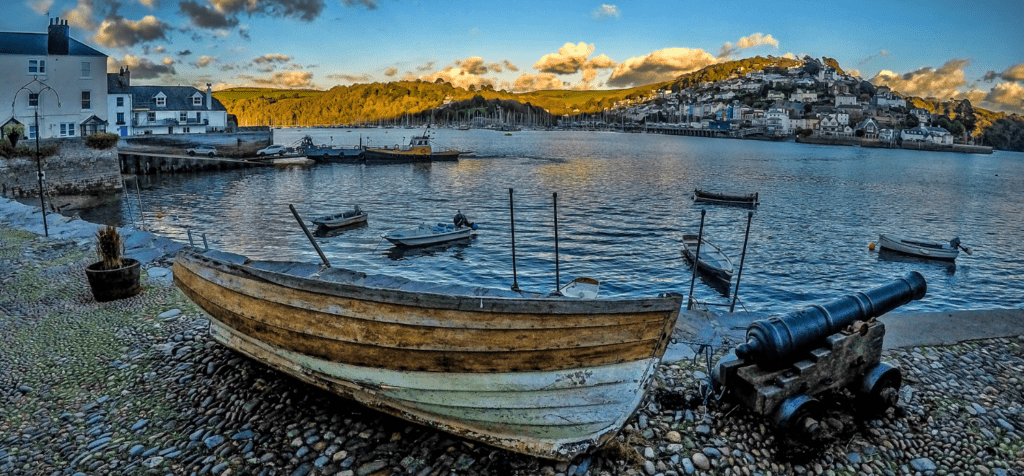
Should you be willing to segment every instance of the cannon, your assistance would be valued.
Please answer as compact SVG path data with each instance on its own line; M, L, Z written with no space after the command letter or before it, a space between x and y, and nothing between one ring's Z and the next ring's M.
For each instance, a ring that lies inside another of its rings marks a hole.
M782 430L813 434L819 431L823 406L815 396L827 391L846 387L856 395L862 407L870 411L880 411L896 404L902 379L899 368L880 361L886 327L876 318L911 301L923 298L928 288L921 273L912 272L869 291L850 294L824 305L814 305L780 317L773 317L751 323L746 332L746 342L738 345L719 361L712 372L712 383L716 391L735 399L755 412L771 419Z

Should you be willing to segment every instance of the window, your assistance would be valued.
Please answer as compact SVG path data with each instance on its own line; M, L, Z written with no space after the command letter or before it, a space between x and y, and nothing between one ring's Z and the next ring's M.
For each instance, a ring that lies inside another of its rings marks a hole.
M33 126L29 126L29 132L28 139L32 139L36 138L37 132L36 125L31 125Z
M151 123L155 122L156 120L155 112L148 112L147 115L147 121Z
M192 104L195 106L201 106L202 104L202 96L198 94L193 96L193 100Z
M166 105L166 97L161 95L156 97L155 98L155 103L157 107L165 107Z
M76 127L74 123L60 123L60 137L75 137L75 131Z
M183 127L182 130L183 133L190 133L190 127Z
M75 136L75 125L72 123L68 123L68 136Z
M122 97L117 97L116 100L116 106L119 107L123 107L124 105L124 98Z
M179 113L179 121L182 122L187 122L187 112L183 111Z
M91 63L86 61L87 62L81 62L81 78L91 78Z
M86 110L91 110L91 91L82 91L81 98L81 109Z
M28 74L45 74L46 72L45 60L41 59L34 59L28 61Z
M29 107L37 107L38 105L39 94L37 93L29 93L28 102Z
M125 124L125 116L123 112L118 112L116 113L117 121L117 125L121 125Z

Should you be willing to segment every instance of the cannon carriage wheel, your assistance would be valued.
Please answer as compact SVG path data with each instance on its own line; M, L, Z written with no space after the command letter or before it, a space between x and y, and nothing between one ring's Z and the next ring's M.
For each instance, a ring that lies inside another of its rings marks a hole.
M824 414L824 408L820 401L807 395L797 395L787 398L774 413L773 417L775 425L784 431L792 433L805 433L809 435L816 435L821 429L820 422Z
M856 391L858 400L864 410L873 413L881 413L890 407L895 406L898 402L902 378L900 369L889 364L883 362L877 364L866 371Z

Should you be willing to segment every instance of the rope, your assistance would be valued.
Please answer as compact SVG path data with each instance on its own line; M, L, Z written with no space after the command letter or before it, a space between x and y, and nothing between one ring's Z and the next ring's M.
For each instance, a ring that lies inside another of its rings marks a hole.
M383 243L384 239L384 236L386 235L381 235L380 241L379 241L377 245L374 249L372 253L375 253L379 247L382 241Z

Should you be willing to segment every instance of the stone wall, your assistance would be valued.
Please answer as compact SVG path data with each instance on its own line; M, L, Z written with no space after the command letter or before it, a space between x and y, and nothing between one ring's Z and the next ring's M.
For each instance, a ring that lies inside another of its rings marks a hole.
M185 154L185 149L199 145L205 145L215 147L220 155L227 157L248 157L255 156L256 151L266 147L273 143L272 133L269 129L265 131L226 133L139 135L121 138L118 145L122 152L158 153L163 154Z
M47 195L79 195L106 194L120 191L123 187L119 167L118 152L117 148L98 150L87 147L81 138L42 140L41 144L57 144L60 149L57 155L41 159L41 167L44 173L44 187ZM38 196L37 164L33 157L17 157L10 159L0 157L0 195L10 198Z

